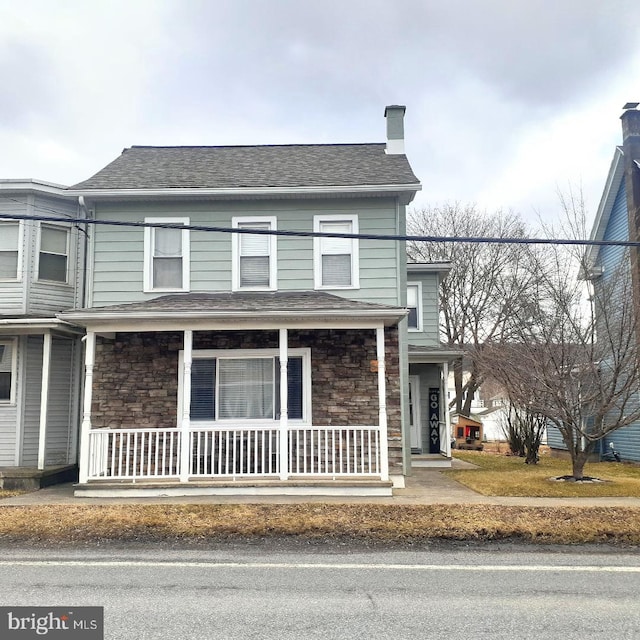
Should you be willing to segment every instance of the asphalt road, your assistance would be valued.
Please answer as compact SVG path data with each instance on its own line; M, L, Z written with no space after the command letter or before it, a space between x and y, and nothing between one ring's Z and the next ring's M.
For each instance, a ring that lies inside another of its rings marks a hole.
M255 545L231 546L216 549L76 550L0 550L0 603L15 606L105 606L105 639L235 640L390 639L544 639L639 638L640 630L640 554L559 549L541 553L533 548L487 547L483 549L450 548L421 551L375 551L346 547L315 547L307 549Z

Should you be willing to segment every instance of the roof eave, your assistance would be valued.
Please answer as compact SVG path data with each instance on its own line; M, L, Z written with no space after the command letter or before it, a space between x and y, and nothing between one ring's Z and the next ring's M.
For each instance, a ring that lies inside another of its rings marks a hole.
M72 196L83 196L92 200L109 199L150 199L171 197L178 198L204 198L219 199L279 197L337 196L342 195L395 195L404 196L407 205L422 187L420 183L402 184L323 186L263 187L211 188L163 188L149 189L145 188L135 189L79 189L73 188L67 189L66 193Z

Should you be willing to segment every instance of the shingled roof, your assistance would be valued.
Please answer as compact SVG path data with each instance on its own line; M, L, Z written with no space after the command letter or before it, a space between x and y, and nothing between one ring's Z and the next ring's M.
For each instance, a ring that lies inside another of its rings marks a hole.
M70 187L71 190L216 189L311 187L395 186L419 188L419 183L404 154L386 154L384 143L376 144L340 144L241 146L186 146L170 147L136 146L125 149L119 157L89 179Z
M295 318L334 316L357 318L366 316L398 321L407 313L405 308L348 299L324 292L314 291L279 291L273 292L193 293L171 294L144 301L99 307L71 310L58 314L61 319L72 322L91 322L97 319L160 318L172 318L185 319L183 317L218 318L274 317L285 316Z

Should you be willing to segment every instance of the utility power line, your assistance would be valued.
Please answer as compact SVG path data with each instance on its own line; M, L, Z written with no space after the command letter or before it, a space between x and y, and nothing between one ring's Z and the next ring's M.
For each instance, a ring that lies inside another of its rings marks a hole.
M349 233L260 229L223 227L204 225L137 221L100 220L89 218L68 217L59 215L53 216L20 214L16 213L2 213L1 219L50 222L67 222L72 224L140 228L156 228L199 231L215 233L265 235L270 235L287 237L334 238L393 241L452 243L515 244L530 245L554 245L599 246L640 247L640 241L573 239L499 237L410 235L391 234Z

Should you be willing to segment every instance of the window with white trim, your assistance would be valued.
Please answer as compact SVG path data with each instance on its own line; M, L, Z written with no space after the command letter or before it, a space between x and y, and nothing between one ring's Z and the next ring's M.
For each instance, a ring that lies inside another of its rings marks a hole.
M232 270L233 290L275 290L277 286L276 270L277 266L277 236L264 233L232 233ZM276 217L268 217L246 218L242 217L232 219L232 227L239 229L253 229L261 231L271 231L276 230Z
M0 342L0 404L8 404L14 402L14 388L16 376L16 340L4 340Z
M359 287L359 248L358 239L354 238L330 237L314 237L314 277L316 289L346 289ZM314 232L342 234L358 234L358 221L357 216L314 216Z
M191 421L274 421L280 419L280 362L277 349L244 351L194 351L191 374ZM289 353L287 369L288 379L288 419L294 421L307 421L310 411L310 349L291 349Z
M190 249L189 242L190 238L188 229L153 227L144 227L144 292L161 291L188 291L190 279L189 266ZM164 223L174 225L189 225L189 218L145 218L145 223Z
M408 320L408 329L411 331L422 331L423 326L422 319L422 290L421 283L407 283L407 308L409 309Z
M2 221L0 224L0 280L14 280L18 279L20 222L6 222Z
M70 228L57 225L40 224L40 231L38 271L37 279L62 283L68 283L68 268L70 237Z

